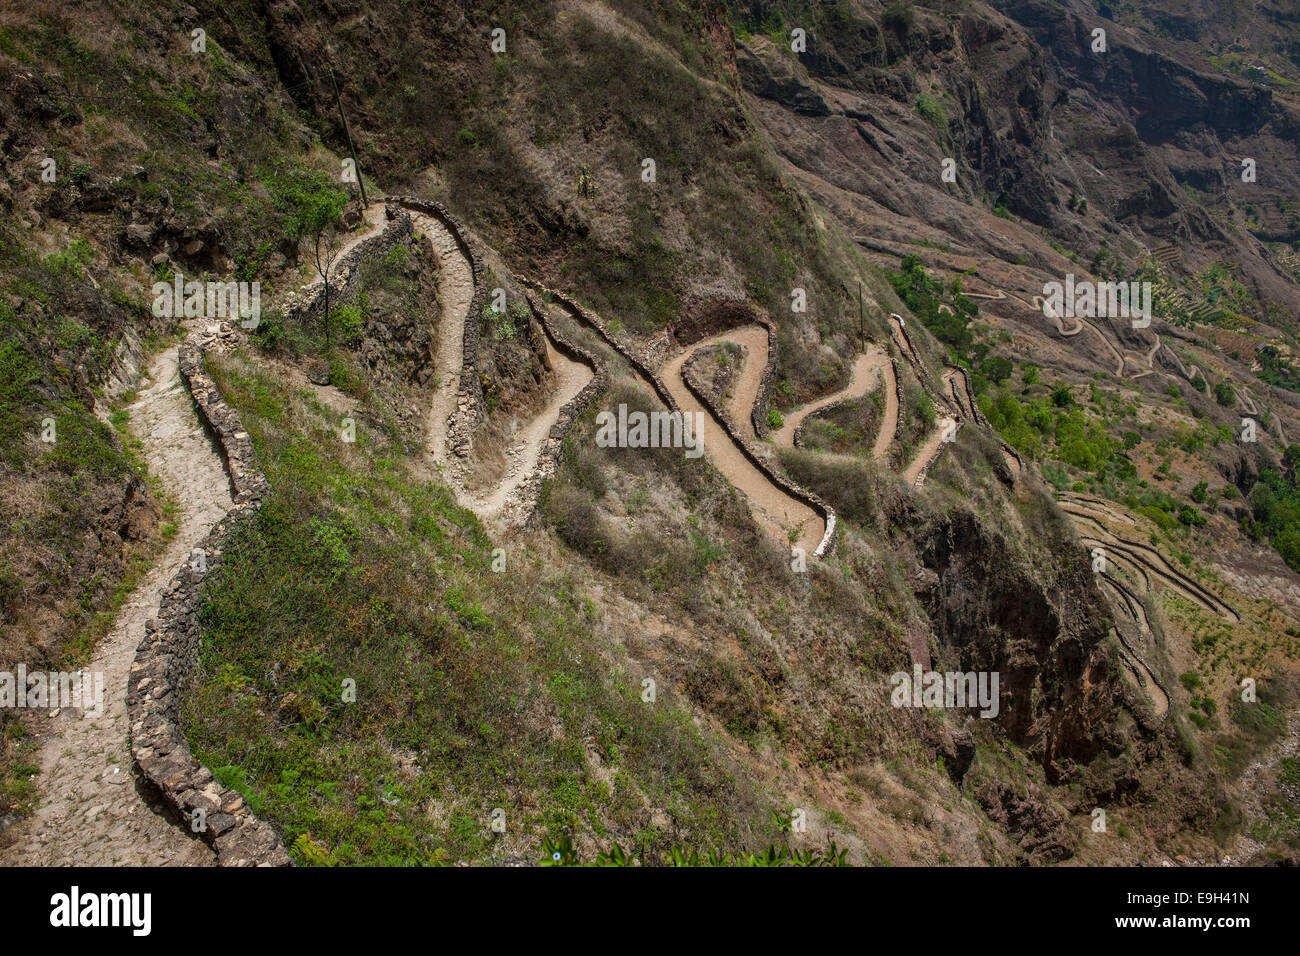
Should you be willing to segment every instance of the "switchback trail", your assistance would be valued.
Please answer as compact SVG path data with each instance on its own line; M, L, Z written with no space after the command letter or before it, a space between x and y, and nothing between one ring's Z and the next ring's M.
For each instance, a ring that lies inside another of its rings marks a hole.
M1153 576L1192 602L1232 623L1240 623L1240 615L1226 603L1188 575L1172 565L1159 551L1134 539L1122 536L1102 523L1103 518L1136 525L1133 521L1102 502L1064 496L1057 501L1062 510L1074 520L1084 544L1090 547L1100 547L1111 557L1118 555L1135 566L1146 579L1149 591Z
M442 310L436 334L435 359L435 384L426 427L428 453L436 464L447 461L449 431L452 419L458 410L458 397L464 357L464 332L468 313L474 293L474 277L471 263L446 225L436 217L420 213L412 213L412 228L418 234L427 237L439 262L440 295Z
M925 475L931 465L942 452L946 440L950 440L959 426L957 419L951 416L943 416L937 420L933 429L903 472L903 479L909 486L919 487L923 484Z
M960 397L956 395L950 375L963 374L955 368L946 367L942 377L950 392L950 397L940 396L940 402L945 406L951 401L955 402L957 415L943 415L938 417L932 430L903 471L903 480L911 487L920 488L930 467L942 452L945 445L955 439L956 431L960 426L959 418L967 418L967 410ZM906 330L905 320L897 313L890 313L891 331L899 349L912 367L918 381L926 389L927 371ZM970 406L970 419L975 420L973 399L967 394L967 402Z
M110 631L83 670L104 673L103 713L86 717L67 708L52 718L40 717L50 733L41 743L37 784L40 805L33 815L13 825L0 838L0 863L7 865L75 866L216 865L213 850L146 803L130 751L126 705L127 681L147 620L157 616L162 592L175 570L232 505L229 481L220 455L203 428L190 395L178 374L176 345L151 359L147 372L148 385L128 408L131 432L142 443L141 452L150 472L178 502L177 530L120 610Z
M868 393L879 384L884 388L885 406L883 420L873 445L872 454L878 461L884 458L897 430L898 414L897 385L888 355L877 346L873 346L856 358L851 371L850 382L844 389L813 401L786 415L781 428L770 432L771 439L778 445L793 447L795 437L800 427L809 417L830 406L853 400ZM748 364L757 366L761 375L762 366L752 361ZM752 396L748 407L754 406Z
M749 499L760 522L779 540L789 541L793 531L793 545L802 548L809 554L815 553L826 535L826 522L814 509L779 487L758 468L730 437L721 421L687 387L682 375L682 367L688 359L702 349L725 342L733 342L748 348L757 346L759 339L752 335L738 337L734 329L698 342L672 357L665 363L660 373L675 403L684 414L702 415L705 425L702 435L705 454L726 479ZM767 333L765 329L754 327L762 338L762 365L758 361L759 353L751 352L747 366L758 365L760 369L766 363Z
M546 406L524 425L513 438L508 457L512 460L509 470L496 487L487 494L467 495L467 505L483 519L492 520L502 516L508 510L513 498L538 465L541 451L563 408L581 392L594 377L594 373L587 365L569 358L557 349L551 339L549 330L542 327L548 360L553 371L554 388Z

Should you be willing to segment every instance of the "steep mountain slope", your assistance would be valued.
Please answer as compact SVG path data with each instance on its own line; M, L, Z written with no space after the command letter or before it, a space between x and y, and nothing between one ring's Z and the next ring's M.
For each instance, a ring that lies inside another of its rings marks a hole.
M674 849L847 848L852 863L1153 862L1294 853L1295 834L1263 775L1250 770L1253 844L1238 853L1240 777L1286 729L1300 608L1289 525L1300 402L1289 388L1297 283L1287 262L1297 129L1292 93L1232 72L1231 42L1257 52L1285 80L1290 25L1269 5L1229 30L1204 10L1101 11L1080 3L498 3L204 2L176 10L93 0L5 13L0 32L5 109L2 252L41 274L5 288L9 323L25 331L0 370L23 456L5 458L3 478L54 493L63 446L39 458L36 424L65 391L88 423L138 384L143 335L181 331L149 308L153 283L180 275L260 282L267 306L259 324L204 318L205 363L246 429L272 490L203 587L201 637L179 715L194 754L276 830L297 863L533 861L548 838L587 858L617 842L654 862ZM78 576L37 587L35 570L4 577L4 667L77 661L69 627L43 624ZM1038 299L1067 275L1153 282L1157 313L1150 325L1048 314ZM998 675L996 708L899 707L892 678L914 670ZM602 444L600 414L699 412L704 451ZM6 811L59 801L64 783L31 770L53 744L11 718L5 736ZM96 439L151 509L139 464L104 430ZM131 583L118 566L82 602L93 613ZM328 301L311 279L337 225ZM33 532L13 515L0 548L7 562ZM101 543L116 512L82 508ZM1233 179L1241 154L1257 159L1257 182ZM345 174L353 146L369 204ZM1259 681L1258 703L1236 699L1242 676ZM1236 441L1241 417L1258 420L1259 441ZM1108 52L1090 52L1093 23L1106 27Z

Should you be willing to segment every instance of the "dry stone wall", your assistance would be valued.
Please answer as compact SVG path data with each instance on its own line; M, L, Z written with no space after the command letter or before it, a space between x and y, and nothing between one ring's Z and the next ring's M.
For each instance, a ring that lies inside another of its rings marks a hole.
M471 265L474 289L464 325L462 345L462 367L457 404L458 411L449 425L448 448L457 455L466 455L472 448L473 434L483 420L485 413L482 383L478 368L480 321L486 302L486 268L476 244L461 221L441 203L416 197L386 197L389 204L436 218L446 227Z
M650 383L661 402L671 411L681 411L666 386L651 364L625 344L610 331L602 319L562 293L533 280L521 278L521 282L540 293L549 296L559 303L580 321L594 329L606 342L628 361L637 372Z
M391 204L385 209L389 222L380 233L358 243L341 256L330 269L331 304L338 305L356 301L356 279L362 262L369 258L384 254L412 235L411 217L398 207ZM307 320L319 321L324 307L324 284L318 281L306 289L307 297L300 300L292 293L286 296L285 318L290 322L303 323Z
M269 487L256 462L253 447L237 413L228 406L204 369L201 352L189 343L179 347L179 371L193 396L203 421L216 437L227 466L234 505L172 577L163 594L157 618L146 623L146 636L138 647L128 682L127 705L133 757L143 776L158 788L163 798L216 851L221 866L283 866L291 863L278 832L253 814L241 794L221 785L209 770L193 756L179 724L180 693L196 662L200 630L198 615L202 580L222 561L228 541L239 524L256 514Z
M575 361L583 363L593 370L593 378L576 396L563 406L541 449L534 469L521 488L520 499L530 504L526 525L533 525L537 518L536 504L543 483L553 476L558 467L564 441L573 425L593 400L609 386L610 378L608 367L593 354L570 340L558 330L532 292L524 292L533 315L542 326L544 335L548 337L556 349Z
M759 453L736 425L722 403L716 401L711 391L701 380L693 368L683 366L682 377L685 385L722 425L728 435L751 463L770 481L787 494L809 506L823 518L826 528L822 539L813 554L817 557L827 557L833 548L836 533L836 519L832 508L818 496L791 481L771 467L766 458Z

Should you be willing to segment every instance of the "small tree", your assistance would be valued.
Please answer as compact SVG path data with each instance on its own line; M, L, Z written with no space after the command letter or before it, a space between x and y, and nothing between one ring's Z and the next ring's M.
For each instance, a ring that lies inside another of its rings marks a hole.
M347 195L321 178L299 189L294 197L294 205L291 222L295 234L312 237L314 264L324 284L323 317L327 349L332 347L329 301L329 274L341 248L341 242L337 232L337 223L348 201Z
M1288 446L1283 455L1283 459L1284 469L1288 477L1295 481L1297 470L1297 466L1300 465L1300 444L1292 444Z
M340 246L337 233L332 224L326 224L318 228L315 233L313 250L316 269L323 282L323 308L322 319L325 333L327 353L332 351L332 343L329 296L330 289L329 274L333 264L338 255Z

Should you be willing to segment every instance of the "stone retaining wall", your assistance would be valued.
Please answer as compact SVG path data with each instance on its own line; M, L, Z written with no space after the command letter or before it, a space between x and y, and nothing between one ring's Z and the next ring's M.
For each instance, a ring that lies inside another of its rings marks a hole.
M806 426L815 419L833 412L843 406L873 393L865 393L863 395L846 398L821 406L814 414L809 415L802 420L796 428L792 436L792 446L803 449L803 433Z
M390 205L386 211L389 222L378 234L360 242L337 260L330 270L331 299L334 304L354 302L356 297L355 280L361 264L365 259L385 253L411 235L411 219L397 207ZM301 324L307 318L319 320L324 306L324 284L318 281L306 290L308 298L299 301L293 292L286 296L285 318Z
M753 465L771 481L788 494L805 503L824 518L827 528L814 554L817 558L828 556L833 548L836 522L833 510L817 496L795 484L776 472L739 431L726 412L718 407L704 389L692 384L691 379L684 371L683 381L706 408L710 409ZM614 337L601 319L561 293L532 280L520 279L523 283L554 298L568 309L578 318L595 329L607 343L627 359L653 386L661 401L668 410L680 413L681 409L658 374L628 347ZM766 324L769 335L769 366L774 350L771 346L771 325L756 319L761 324Z
M809 506L824 519L826 527L822 540L814 552L814 557L827 557L834 546L836 521L833 509L817 495L803 488L776 471L741 432L721 403L715 402L709 391L692 371L684 366L682 370L682 377L685 385L722 425L729 436L751 463L770 481L787 494ZM773 350L769 346L769 355Z
M757 438L766 439L768 435L767 418L770 402L770 394L777 361L775 342L775 328L769 320L761 319L759 323L766 328L768 336L768 352L766 365L758 387L754 407L751 411L751 423Z
M990 428L991 424L982 411L978 403L977 397L974 391L968 370L960 366L961 373L964 379L967 392L967 397L971 407L974 419L976 424L983 427Z
M180 691L196 662L200 631L198 615L202 579L221 562L227 542L239 523L256 514L269 487L256 464L254 449L237 413L226 404L203 367L201 351L187 343L179 348L179 368L206 425L216 435L230 478L234 506L198 545L165 587L157 618L146 623L146 635L136 651L128 682L127 703L133 757L143 776L158 788L163 798L193 829L201 810L204 822L199 836L216 851L221 866L290 865L290 860L280 837L272 827L252 814L241 794L221 786L210 771L194 758L179 724ZM205 571L192 567L198 551L204 553Z
M919 488L923 485L928 473L938 461L942 455L945 443L941 443L938 449L928 462L926 463L918 473L913 487ZM962 426L962 422L957 419L954 434L954 442L956 439L956 434Z
M536 504L543 483L555 474L565 438L575 422L597 396L608 388L610 381L609 368L594 355L570 340L555 328L544 308L530 291L525 290L525 296L531 310L556 349L571 359L587 365L593 372L593 379L572 399L564 405L544 442L533 470L520 489L520 499L529 503L525 525L533 525L537 518ZM523 282L517 275L516 281Z
M457 401L457 411L448 427L448 450L463 457L472 449L474 433L485 417L482 383L478 372L478 355L481 317L485 306L488 291L485 285L486 267L474 241L460 220L440 202L412 197L385 197L389 203L436 218L446 227L471 265L474 290L464 325L462 345L462 364Z
M923 387L929 390L927 383L930 378L930 372L919 352L916 348L908 331L904 319L895 313L891 313L890 317L897 320L899 331L906 347L907 356L910 362L916 367L917 375Z
M707 387L713 403L721 406L734 381L735 365L729 363L720 375L715 375ZM694 377L701 388L703 388L706 374L705 366L712 364L706 349L697 349L684 363L682 367L683 376L689 374ZM712 348L724 349L727 343L717 343Z
M842 399L827 404L818 409L814 415L807 416L797 427L792 437L792 443L795 447L804 448L802 438L804 429L810 421L817 417L825 415L847 404L874 393L866 392L861 395ZM881 392L887 387L882 375ZM881 412L882 419L884 415L884 410L882 405ZM896 435L898 430L898 426L896 422ZM885 424L881 421L881 428Z
M530 279L520 278L521 283L553 298L574 315L577 319L593 328L604 340L630 363L651 385L660 400L668 410L680 412L675 400L658 374L645 360L611 333L602 319L562 293Z
M891 354L890 361L895 386L896 400L898 407L894 438L896 444L902 431L904 419L902 379L898 362Z

